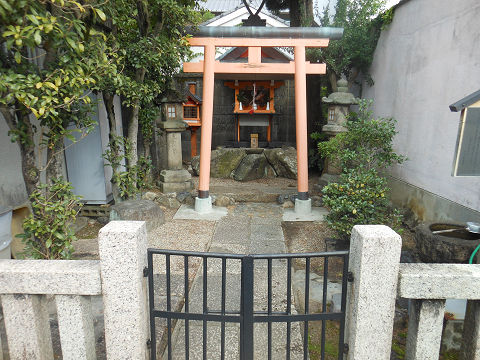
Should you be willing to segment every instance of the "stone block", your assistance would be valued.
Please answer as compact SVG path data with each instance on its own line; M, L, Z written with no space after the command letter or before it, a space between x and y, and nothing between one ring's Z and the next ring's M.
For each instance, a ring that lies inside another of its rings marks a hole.
M310 273L309 302L309 313L322 312L323 298L323 291L324 277L312 272ZM293 272L292 284L292 288L295 299L295 303L304 313L305 307L305 270L297 270ZM337 300L339 295L341 301L342 285L343 284L327 281L326 290L326 299L327 305L332 302L332 305L336 299L336 305L341 303ZM337 311L334 309L329 309L329 311Z
M147 238L145 222L123 221L112 221L99 231L99 251L101 263L102 286L104 305L105 339L107 358L118 359L146 360L148 354L147 343L149 336L149 323L147 293L147 280L143 275L143 270L147 265Z
M159 181L166 183L182 183L191 180L191 175L187 170L183 169L179 170L162 170L159 175Z
M147 231L150 231L165 223L164 214L160 207L155 202L147 200L130 200L132 201L127 201L116 204L111 207L110 220L142 221L146 222Z
M53 260L49 261L41 260L0 260L0 294L65 294L88 295L101 295L100 265L98 260Z
M361 360L372 359L372 353L378 359L390 359L398 275L402 241L400 236L391 229L383 225L358 225L353 228L351 237L349 267L355 279L350 285L347 310L347 329L349 335L346 341L350 346L348 359Z
M158 185L160 189L163 193L169 193L184 192L192 189L192 183L190 179L189 181L181 182L158 182ZM169 207L175 207L170 205Z
M401 264L400 268L398 288L398 296L406 298L431 299L480 299L480 289L478 286L480 279L480 265L460 264L435 264L414 263L410 264Z

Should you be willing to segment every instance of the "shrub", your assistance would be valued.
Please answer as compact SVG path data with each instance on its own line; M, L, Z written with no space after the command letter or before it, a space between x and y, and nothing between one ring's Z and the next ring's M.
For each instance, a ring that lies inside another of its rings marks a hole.
M119 194L122 199L128 199L133 198L139 193L141 188L148 187L148 176L152 169L152 165L151 160L143 156L140 156L135 166L129 166L129 156L131 156L131 145L128 139L120 136L114 136L107 150L103 155L103 157L107 162L106 166L111 166L113 171L111 183L118 187ZM124 157L124 152L126 155L127 164L124 171L121 171L122 167L122 161Z
M338 135L327 142L320 142L318 146L320 153L340 166L342 170L339 183L332 183L326 186L322 191L324 195L324 204L331 210L326 219L327 223L343 238L349 238L353 225L362 224L387 224L398 231L401 220L400 212L390 205L388 194L390 190L387 186L387 180L381 172L391 165L397 163L402 163L406 158L394 152L392 144L396 132L395 127L395 120L391 118L374 119L369 108L371 101L361 100L358 114L352 113L346 125L348 131Z
M79 197L73 194L71 184L62 178L57 179L53 179L51 185L42 184L32 193L30 197L33 210L33 214L24 219L23 224L24 234L16 235L22 238L26 246L25 251L25 256L37 259L70 259L73 252L73 247L72 243L76 238L72 227L79 210Z

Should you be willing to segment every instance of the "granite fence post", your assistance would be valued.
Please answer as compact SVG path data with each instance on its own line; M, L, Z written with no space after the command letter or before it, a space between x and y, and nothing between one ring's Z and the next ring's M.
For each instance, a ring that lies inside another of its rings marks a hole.
M99 252L101 263L102 288L104 305L105 339L107 358L119 360L124 359L137 360L145 360L149 354L147 344L149 329L148 324L147 283L143 275L143 270L147 265L147 238L145 222L135 221L112 221L99 231Z
M436 360L439 358L444 318L445 302L444 298L440 300L420 299L412 299L410 310L409 322L405 358L411 360Z
M349 289L347 311L347 342L349 346L348 360L365 360L369 359L384 360L390 360L396 294L402 241L400 236L387 226L381 225L358 225L353 228L350 247L349 269L353 274L354 279Z
M480 301L476 300L468 300L467 304L464 327L463 332L462 355L464 360L480 360Z
M44 295L9 294L1 295L4 317L5 327L7 336L10 359L15 360L33 359L38 360L49 360L53 359L53 352L48 314L46 307Z
M56 295L55 298L57 310L60 340L61 340L61 347L64 360L77 360L81 359L88 360L96 360L94 328L90 297L79 295Z

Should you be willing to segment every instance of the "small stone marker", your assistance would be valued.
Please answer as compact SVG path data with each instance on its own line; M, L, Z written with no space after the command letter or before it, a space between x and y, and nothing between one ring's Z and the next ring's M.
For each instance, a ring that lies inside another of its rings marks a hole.
M258 134L252 134L250 135L251 139L251 143L250 147L253 148L258 148Z

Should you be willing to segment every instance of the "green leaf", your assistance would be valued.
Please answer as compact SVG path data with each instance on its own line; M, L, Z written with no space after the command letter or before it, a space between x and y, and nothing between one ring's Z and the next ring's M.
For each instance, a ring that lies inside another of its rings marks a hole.
M68 37L67 36L66 40L68 44L69 44L72 49L77 50L77 46L75 42L72 38Z
M40 36L40 32L38 29L34 34L34 40L37 45L40 45L42 41L41 34Z
M20 52L16 51L14 57L16 62L19 64L21 63L21 56Z
M95 11L102 21L105 21L106 20L106 16L104 12L103 11L99 9L95 9Z

